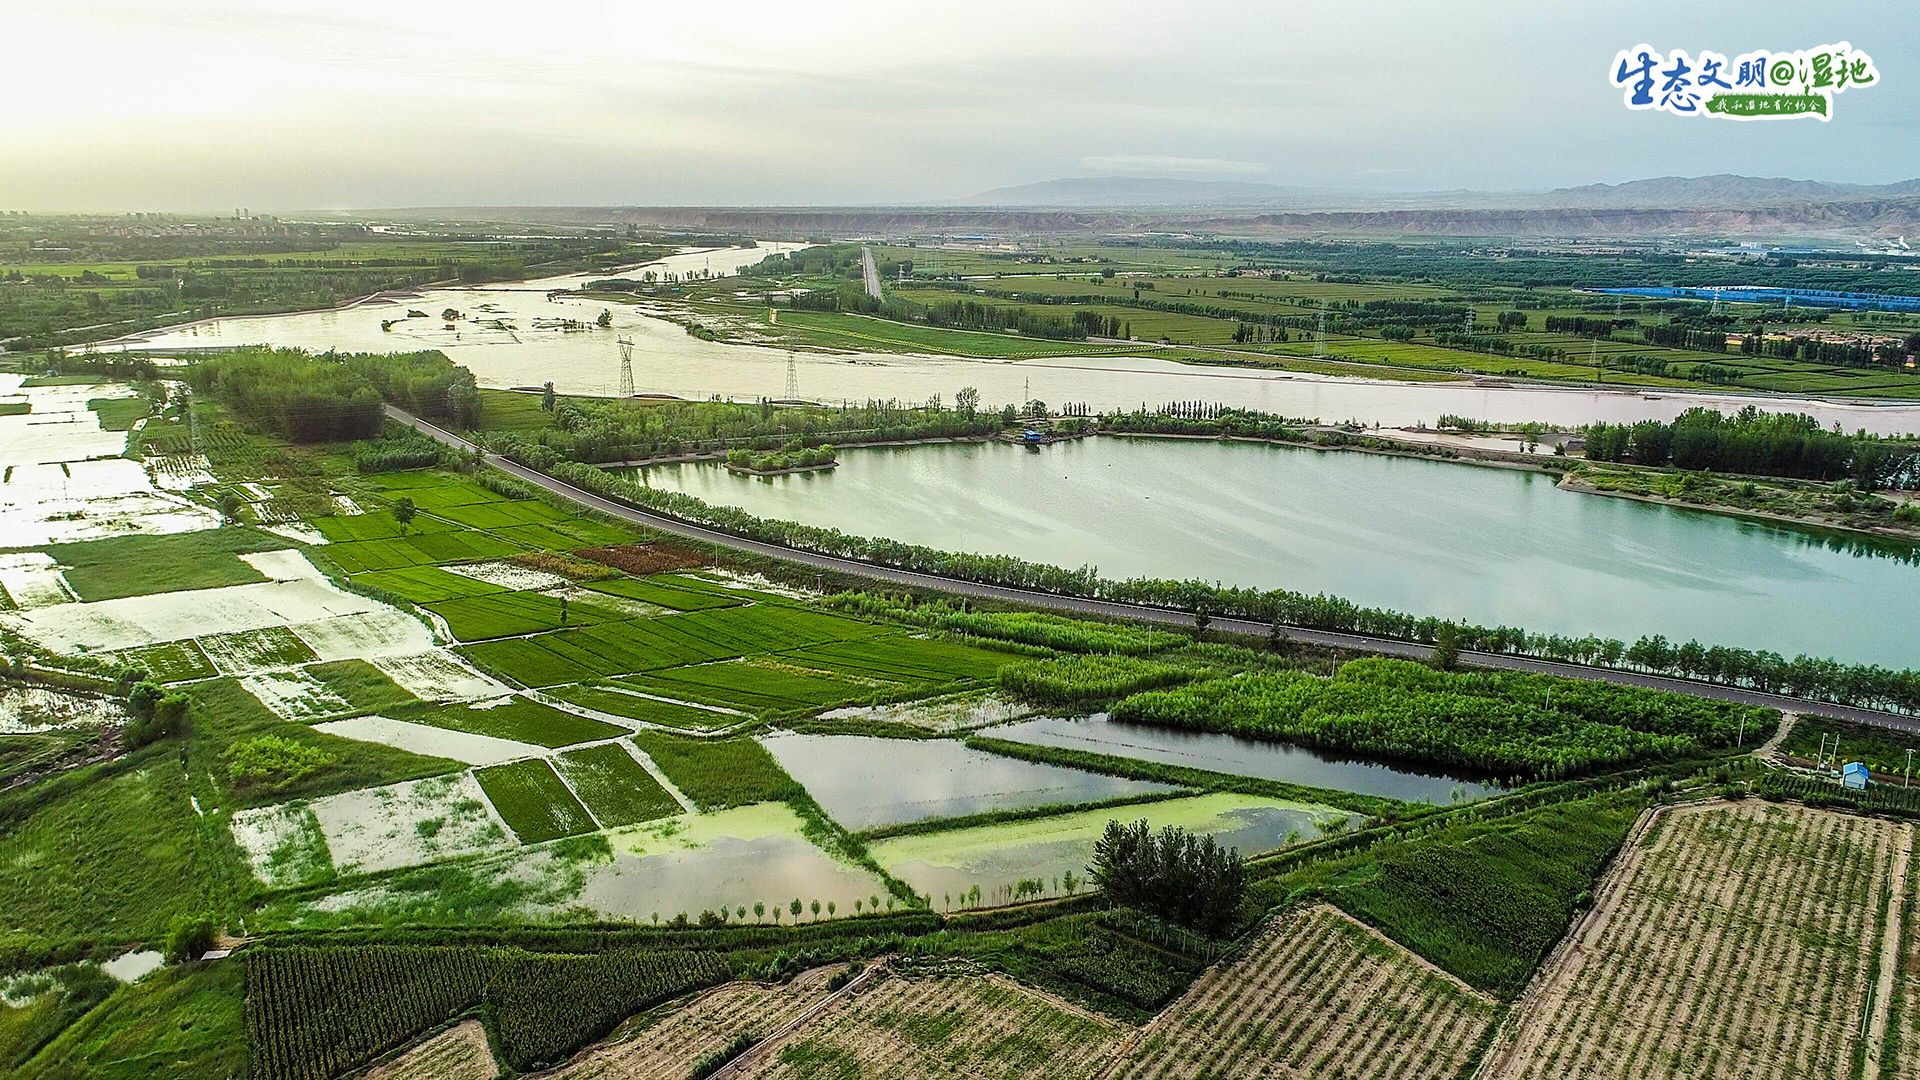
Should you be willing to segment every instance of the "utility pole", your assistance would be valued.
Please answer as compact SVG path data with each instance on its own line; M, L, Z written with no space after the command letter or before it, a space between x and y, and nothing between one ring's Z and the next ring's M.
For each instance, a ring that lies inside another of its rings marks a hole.
M790 401L797 401L799 397L799 391L796 359L793 353L789 352L786 360L785 383L785 398Z
M632 355L634 344L631 340L624 338L616 339L621 358L619 378L619 396L624 399L632 397L635 393L634 379L632 367Z
M1327 301L1323 299L1317 316L1315 335L1315 357L1323 360L1326 356L1324 345L1324 340L1327 316Z
M1906 765L1904 787L1911 787L1911 782L1912 759L1914 752L1914 748L1908 748L1906 751L1907 760Z

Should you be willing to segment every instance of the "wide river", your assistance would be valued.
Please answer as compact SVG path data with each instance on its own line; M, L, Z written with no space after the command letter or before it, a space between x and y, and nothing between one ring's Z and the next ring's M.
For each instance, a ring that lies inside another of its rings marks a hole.
M483 386L508 387L554 382L563 393L612 394L619 384L618 338L633 340L636 390L702 400L717 395L748 400L783 396L788 361L795 363L801 396L818 401L889 399L918 402L973 386L990 406L1036 398L1052 403L1082 402L1097 410L1196 400L1332 422L1351 420L1397 427L1434 422L1444 413L1503 422L1542 421L1563 424L1673 417L1690 406L1705 404L1730 410L1752 402L1769 409L1812 413L1825 422L1883 433L1920 432L1920 404L1887 405L1667 392L1657 393L1379 381L1196 366L1148 357L1083 357L1015 362L918 355L810 352L705 341L632 305L611 305L611 330L561 330L549 320L592 321L607 305L575 298L548 298L548 291L580 287L597 273L467 288L443 289L340 309L275 316L218 319L117 341L104 347L183 350L252 344L373 352L437 348L473 371ZM684 252L651 265L657 272L722 274L801 245L769 242L756 247ZM511 328L485 328L471 318L446 331L438 314L449 307ZM381 322L401 317L410 308L436 317L405 319L382 331Z
M997 443L846 450L833 471L764 478L740 477L708 463L645 468L647 483L773 517L950 549L1005 554L1072 567L1091 563L1107 576L1201 577L1230 584L1329 593L1368 605L1540 631L1632 639L1643 634L1910 667L1920 651L1920 572L1912 545L1879 545L1699 512L1559 490L1546 475L1451 463L1244 443L1104 437L1029 448Z

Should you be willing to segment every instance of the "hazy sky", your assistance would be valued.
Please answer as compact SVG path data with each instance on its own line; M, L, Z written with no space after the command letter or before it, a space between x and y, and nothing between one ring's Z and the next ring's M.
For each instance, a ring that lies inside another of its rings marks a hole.
M0 0L6 76L0 106L0 209L313 209L444 204L796 204L928 201L1059 176L1123 174L1248 180L1349 190L1516 189L1715 171L1880 183L1920 173L1920 20L1906 2L1561 3L1550 0L1081 3L1044 0L658 3L294 0ZM1724 52L1804 48L1844 39L1874 56L1882 85L1840 96L1833 121L1735 122L1627 112L1605 74L1614 52L1640 43Z

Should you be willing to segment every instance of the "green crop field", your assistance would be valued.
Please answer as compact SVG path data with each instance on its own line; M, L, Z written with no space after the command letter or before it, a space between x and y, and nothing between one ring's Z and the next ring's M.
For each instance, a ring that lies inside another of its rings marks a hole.
M596 685L569 685L555 687L545 692L551 697L602 713L673 728L703 730L729 726L749 718L733 714L676 704Z
M589 583L585 587L591 590L642 601L678 611L704 610L709 608L735 606L742 602L737 598L683 588L648 579L613 578Z
M287 539L247 527L230 527L169 535L130 535L49 546L45 551L66 568L65 581L81 600L92 601L158 593L263 582L267 578L238 555L284 549L293 546Z
M632 741L653 760L675 786L704 812L780 799L795 783L764 748L751 738L697 739L643 730L632 735Z
M544 759L530 759L523 761L476 770L475 777L495 809L522 843L538 843L595 830L594 819Z
M449 531L458 526L431 516L417 516L404 526L395 519L391 511L383 509L356 514L323 516L313 519L312 526L333 543L396 538Z
M298 665L318 659L312 648L286 627L275 626L254 630L206 636L197 640L205 653L217 666L229 671L241 671L247 669Z
M928 638L892 633L857 640L827 643L788 651L782 656L802 666L859 677L896 681L937 683L955 680L991 678L1001 666L1023 658L1013 654L937 638Z
M156 681L171 682L213 677L217 672L205 653L195 641L189 639L126 650L116 654L117 659L129 664L145 668Z
M602 827L626 826L679 813L682 807L633 756L623 745L610 743L560 754L555 761L559 770Z
M455 637L462 641L476 641L556 630L564 626L587 626L631 618L628 613L551 593L537 592L495 592L487 595L470 596L426 604L426 608L445 620Z
M418 604L427 604L506 591L504 587L440 569L432 564L361 573L353 576L353 582L377 588Z
M430 564L498 559L523 551L523 545L490 533L460 529L454 529L433 534L332 544L319 550L347 574Z
M642 691L705 704L728 707L765 715L800 710L816 710L853 701L862 701L897 687L893 684L850 680L763 659L752 659L681 667L622 678L620 684Z
M434 726L547 747L558 747L613 738L625 734L627 729L558 709L522 697L513 697L499 703L482 703L478 705L454 704L415 713L401 713L401 718Z
M488 530L529 524L555 522L568 519L571 515L536 500L479 502L441 508L434 511L438 516L467 527Z

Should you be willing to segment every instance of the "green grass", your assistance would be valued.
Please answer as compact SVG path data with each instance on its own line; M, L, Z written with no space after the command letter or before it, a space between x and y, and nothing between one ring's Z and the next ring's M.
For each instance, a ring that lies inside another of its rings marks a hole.
M1835 768L1849 761L1862 761L1873 772L1888 776L1905 778L1909 760L1908 751L1913 750L1916 771L1920 771L1920 735L1889 729L1812 716L1802 716L1780 748L1785 753L1804 760L1831 760ZM1823 741L1827 752L1824 759L1821 754ZM1838 753L1833 748L1837 737Z
M94 601L158 593L256 583L268 579L237 555L283 549L293 546L287 539L247 527L227 527L162 536L132 535L53 545L44 550L66 568L65 579L81 600Z
M143 395L129 397L89 399L88 408L97 414L102 431L128 431L140 420L151 414L151 402Z
M629 613L575 599L564 600L560 595L541 592L499 592L486 595L471 596L428 604L427 608L445 620L454 636L462 641L476 641L556 630L566 626L582 627L624 620L632 617Z
M1523 990L1542 958L1562 936L1643 807L1642 797L1628 790L1569 800L1487 821L1467 819L1412 838L1391 842L1342 858L1313 863L1255 886L1263 903L1314 896L1327 899L1475 987L1510 999Z
M475 776L488 798L516 836L524 843L537 843L595 830L593 819L544 759L528 760L477 770Z
M587 583L586 589L637 600L678 611L689 611L740 605L742 601L737 598L683 588L648 580L628 578L613 578Z
M938 638L921 638L903 634L887 634L858 640L835 642L783 652L783 657L803 666L857 676L908 682L937 682L991 678L1003 665L1025 659L1019 655Z
M531 524L551 523L566 520L570 515L539 500L519 500L478 503L447 507L436 511L440 516L464 526L484 530L491 530Z
M209 873L185 776L176 755L163 746L127 761L81 768L0 797L0 941L14 934L126 943L161 940L174 917L200 910Z
M156 681L171 682L211 677L218 673L197 642L190 639L125 650L115 655L122 661L145 668Z
M315 660L316 655L309 646L285 626L273 626L259 629L207 636L198 640L205 652L216 664L241 669L296 665Z
M603 827L625 826L681 813L682 807L622 745L610 743L560 754L557 759L558 768Z
M363 713L390 710L413 704L419 700L372 664L357 658L309 665L304 670L349 704L356 713Z
M246 1075L249 1056L242 1015L244 972L237 963L215 963L166 969L116 991L106 1002L56 1038L18 1074L22 1080L55 1080L66 1077L89 1077L104 1080L146 1080L150 1078L236 1078Z
M632 741L656 763L674 785L704 812L782 799L791 791L795 783L764 748L750 738L703 740L641 730L632 736Z
M453 529L425 534L416 533L403 538L377 539L331 544L319 550L345 573L354 574L372 570L384 570L430 564L486 560L504 558L522 551L524 546L510 539L479 531Z
M193 776L214 786L195 791L205 810L218 806L242 807L312 797L458 771L465 766L452 760L421 755L371 742L338 737L275 716L234 678L221 678L193 684L187 689L195 704L188 750ZM324 752L328 760L321 768L296 779L268 778L237 784L229 774L225 753L233 745L270 734Z
M637 696L593 685L572 685L552 688L545 693L561 700L600 712L629 719L680 729L709 729L727 726L747 718Z
M404 719L444 728L548 747L557 747L612 738L625 734L627 729L553 708L525 698L514 697L501 704L484 707L472 707L463 704L449 705L423 712L402 714Z

